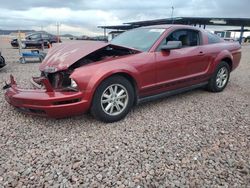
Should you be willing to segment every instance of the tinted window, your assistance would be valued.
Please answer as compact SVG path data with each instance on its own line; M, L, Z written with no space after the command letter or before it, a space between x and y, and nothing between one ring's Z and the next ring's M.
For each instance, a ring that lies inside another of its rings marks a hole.
M212 33L208 32L207 31L208 39L208 43L211 44L217 43L221 42L221 38L218 36Z
M27 37L30 38L32 40L34 40L40 38L40 34L34 34Z
M200 41L199 32L194 30L177 30L172 33L165 39L163 41L159 47L158 49L160 49L162 45L166 45L169 41L180 41L182 42L182 46L183 48L188 47L196 46L200 45Z
M152 46L158 39L163 33L165 30L166 29L147 28L141 28L137 29L134 29L123 33L118 36L111 41L111 44L128 47L137 49L143 51L148 51Z
M42 38L49 38L49 35L47 34L42 34Z

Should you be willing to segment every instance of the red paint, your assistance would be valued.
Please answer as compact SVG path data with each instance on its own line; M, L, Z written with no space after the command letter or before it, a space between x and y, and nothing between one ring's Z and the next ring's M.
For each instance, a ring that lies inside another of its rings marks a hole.
M159 38L148 52L141 52L136 54L124 56L116 58L107 58L97 62L88 64L74 70L70 77L76 81L79 91L75 92L64 92L53 89L47 79L42 80L46 87L46 90L25 90L18 88L13 78L11 82L12 87L8 89L5 95L6 100L15 107L22 108L26 108L36 110L41 110L45 113L37 113L35 114L58 118L63 117L81 114L89 110L94 93L99 84L105 79L113 75L122 73L127 75L134 79L137 92L140 97L151 95L170 90L189 86L206 81L210 78L216 67L223 59L228 58L233 62L232 71L238 66L241 58L241 50L240 45L236 43L222 42L214 44L208 44L208 40L206 32L190 26L172 25L168 26L152 26L153 29L159 27L167 29L163 35ZM59 71L66 70L78 60L91 53L108 45L108 43L90 42L74 42L66 44L61 44L51 49L43 63L41 64L40 69L42 71L48 67L54 67ZM198 46L172 50L168 52L164 51L157 51L157 48L164 38L177 29L194 29L199 31L201 35L201 45Z
M87 55L95 51L108 45L108 43L89 41L85 42L77 41L73 41L75 42L70 42L66 45L62 44L56 44L55 48L51 48L48 53L46 57L43 61L39 68L41 72L42 71L48 66L49 67L57 67L57 71L60 71L68 69L67 68L78 60Z

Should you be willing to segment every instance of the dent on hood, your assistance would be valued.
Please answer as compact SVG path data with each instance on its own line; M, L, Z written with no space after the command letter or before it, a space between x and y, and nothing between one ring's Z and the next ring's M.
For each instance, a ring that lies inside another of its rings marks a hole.
M58 70L64 70L68 68L72 64L88 54L94 51L107 45L108 44L97 42L80 42L76 41L78 42L71 42L64 44L55 45L54 47L50 49L46 57L43 62L40 66L40 70L43 71L46 69L53 68Z
M79 67L88 63L100 61L104 59L118 57L136 53L141 52L134 49L131 49L126 47L116 46L112 44L100 42L87 41L81 42L70 42L65 44L61 44L57 45L50 50L47 55L43 62L40 66L40 70L45 72L52 73L59 71L65 70L69 68L75 68Z

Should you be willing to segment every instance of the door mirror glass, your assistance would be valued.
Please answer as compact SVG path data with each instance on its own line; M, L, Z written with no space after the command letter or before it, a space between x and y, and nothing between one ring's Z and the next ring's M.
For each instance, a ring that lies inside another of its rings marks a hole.
M175 49L180 49L182 46L182 42L180 41L168 41L167 44L166 44L161 47L161 50L165 51L169 51Z

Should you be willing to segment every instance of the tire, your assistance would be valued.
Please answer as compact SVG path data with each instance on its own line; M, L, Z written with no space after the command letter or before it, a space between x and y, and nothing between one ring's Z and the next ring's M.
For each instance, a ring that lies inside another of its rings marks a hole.
M21 64L25 64L26 63L25 58L21 57L19 60L19 61Z
M122 119L128 114L134 103L134 90L131 84L128 80L121 76L113 76L103 81L98 87L94 95L91 107L91 114L97 119L104 122L109 123L115 122L120 120Z
M5 60L3 56L0 55L0 68L3 68L6 64L5 65Z
M5 64L5 60L3 56L0 55L0 64Z
M213 73L212 77L209 81L208 86L208 90L212 92L222 92L224 90L228 83L230 76L230 68L227 62L222 61L216 68L215 72Z

